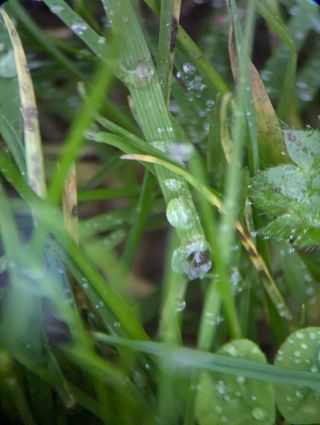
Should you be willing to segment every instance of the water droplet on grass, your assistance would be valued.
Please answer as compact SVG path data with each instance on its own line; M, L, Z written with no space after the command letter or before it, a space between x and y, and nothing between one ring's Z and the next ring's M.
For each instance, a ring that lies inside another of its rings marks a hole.
M252 415L256 420L261 421L265 419L266 417L266 411L262 408L257 407L252 410Z
M151 145L155 148L162 152L166 152L166 146L165 142L161 141L153 141L155 142L151 142ZM157 131L161 130L162 129L158 128Z
M183 300L184 301L180 301L176 306L176 311L179 312L183 311L184 310L186 306L186 302Z
M216 390L220 395L221 393L221 395L226 393L227 392L227 388L225 382L221 380L219 380L216 385Z
M245 381L245 377L243 376L237 376L236 380L238 384L243 384Z
M195 215L193 214L193 210L191 202L187 199L181 196L176 198L171 199L167 207L166 212L167 218L169 222L173 227L180 228L185 228L183 229L190 228L195 222Z
M175 271L187 275L190 280L193 280L199 278L203 278L207 272L211 269L212 265L210 251L207 243L204 238L200 237L192 240L189 243L181 245L179 248L174 251L172 259L172 266Z
M192 74L194 73L196 69L192 64L188 63L184 63L183 66L183 70L185 74Z
M82 22L76 22L71 25L71 30L76 34L79 36L83 35L88 28L88 25L86 23Z
M53 5L49 7L51 12L55 14L59 14L63 12L64 10L64 6L58 5Z
M173 192L181 190L182 186L182 182L180 180L172 178L171 178L164 180L164 185L165 185L167 189Z
M194 152L194 149L192 145L188 143L174 142L169 142L165 144L166 148L166 151L172 160L180 162L184 162L190 160Z
M120 73L123 80L126 84L134 86L136 88L146 88L154 76L154 67L151 59L147 58L148 59L143 59L139 60L133 68L125 66L120 60L119 67Z

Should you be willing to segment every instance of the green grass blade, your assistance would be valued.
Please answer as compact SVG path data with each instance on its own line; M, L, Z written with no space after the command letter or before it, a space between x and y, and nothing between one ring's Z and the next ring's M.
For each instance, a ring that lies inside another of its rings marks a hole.
M166 358L168 367L176 369L178 367L183 372L188 375L192 369L205 370L224 373L239 376L239 375L265 382L270 382L276 384L286 384L301 387L306 387L318 390L320 386L320 378L319 374L284 368L271 365L214 354L183 347L171 347L165 344L154 342L135 342L127 339L123 339L106 335L101 333L95 333L95 337L102 342L113 345L123 345L135 350L144 352L154 356Z
M196 44L191 38L184 30L180 25L179 27L177 36L178 46L186 53L193 63L195 63L200 71L206 78L211 87L216 90L223 94L227 93L229 89L227 85L216 69L208 61ZM145 0L145 3L154 10L158 12L160 11L157 0Z
M49 197L51 201L56 203L59 199L61 195L66 177L73 162L76 158L79 151L84 141L84 137L85 133L92 122L98 109L100 108L103 102L103 98L112 78L112 74L104 62L99 68L90 88L88 95L81 109L77 118L73 124L68 137L65 143L59 164L59 170L54 175L49 190ZM109 59L113 61L112 54Z
M175 135L162 93L159 81L156 75L149 50L137 18L129 1L125 0L121 4L115 0L108 0L102 2L106 9L107 14L112 17L113 28L116 33L121 34L122 40L120 55L118 60L119 74L123 81L129 88L132 99L135 114L146 139L149 143L157 142L161 150L166 152L169 143L175 142ZM201 256L207 249L204 234L187 185L184 180L178 177L177 184L179 190L173 187L169 188L165 181L177 179L177 177L166 170L156 167L157 176L168 207L167 212L168 220L172 208L174 215L182 209L184 217L174 225L181 243L180 251L176 254L176 267L188 275L190 279L203 276L203 270L208 270L210 266L209 258L205 264L193 258ZM179 225L185 218L188 222L184 226ZM124 4L126 13L122 13ZM175 208L177 203L181 208ZM123 25L124 18L127 23ZM176 222L170 220L171 224Z
M161 5L160 24L157 57L157 68L158 76L167 105L169 103L170 97L172 74L174 59L174 53L176 45L176 40L179 22L179 18L181 5L181 0L162 0Z
M61 20L67 26L100 58L105 58L105 46L106 42L105 38L97 34L84 19L75 12L65 1L61 0L44 0L44 3L48 6L52 13L56 14Z

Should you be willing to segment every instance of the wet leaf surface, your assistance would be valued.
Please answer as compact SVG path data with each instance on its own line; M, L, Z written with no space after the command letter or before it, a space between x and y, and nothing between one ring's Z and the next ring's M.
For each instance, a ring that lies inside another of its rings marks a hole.
M278 366L319 374L320 366L319 352L320 346L320 328L314 327L302 329L290 335L280 348L275 363ZM319 408L320 396L320 390L315 390L307 388L300 388L284 385L276 386L276 403L281 413L290 424L316 424L320 423L320 412Z
M241 376L235 376L219 373L210 374L208 373L203 373L200 383L197 402L197 416L200 425L219 425L223 424L244 425L266 425L273 424L275 419L275 406L273 385L265 383L261 386L261 382ZM262 363L266 363L265 357L256 344L248 340L235 340L227 344L220 349L218 353L227 356L250 360Z
M307 246L318 245L320 241L320 175L319 171L320 155L320 131L287 130L283 133L288 152L292 161L297 165L280 165L259 173L252 180L252 184L250 188L250 195L256 207L263 211L272 220L259 232L267 237L275 237L279 239L286 239L298 246Z

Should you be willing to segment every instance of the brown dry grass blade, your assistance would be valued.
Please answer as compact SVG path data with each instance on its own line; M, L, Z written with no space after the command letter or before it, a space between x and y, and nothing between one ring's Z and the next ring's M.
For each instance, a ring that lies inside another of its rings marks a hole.
M251 61L249 61L249 76L251 83L252 92L256 115L257 131L261 168L265 168L285 162L290 162L282 134L282 131L274 109L268 96L262 80L257 70ZM231 26L229 37L229 54L232 72L235 81L237 81L239 77L239 64L234 41L233 30Z

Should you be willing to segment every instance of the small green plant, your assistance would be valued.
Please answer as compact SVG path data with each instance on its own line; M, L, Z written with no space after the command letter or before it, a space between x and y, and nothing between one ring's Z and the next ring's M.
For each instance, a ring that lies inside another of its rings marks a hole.
M9 0L0 10L0 129L1 141L0 162L0 417L9 424L120 424L249 425L320 424L319 405L320 389L319 264L320 134L318 129L319 72L319 7L311 2L279 0L208 2L208 17L193 40L180 24L180 12L188 6L179 0L122 0L82 1L46 0L36 3L37 15L30 14L23 1ZM264 38L270 42L270 53L259 52L259 24ZM50 28L38 20L38 10L50 21Z

